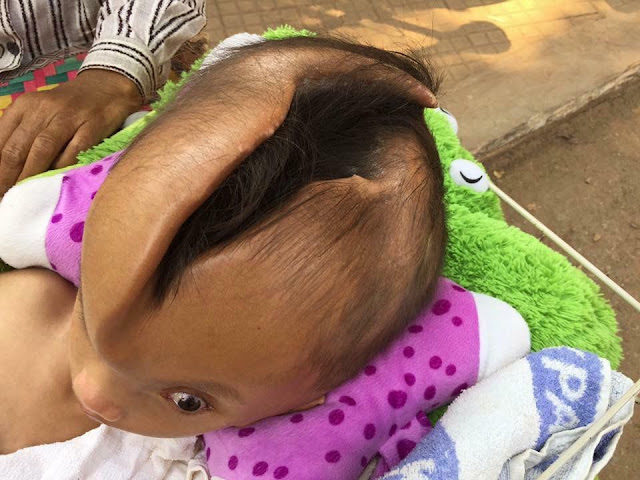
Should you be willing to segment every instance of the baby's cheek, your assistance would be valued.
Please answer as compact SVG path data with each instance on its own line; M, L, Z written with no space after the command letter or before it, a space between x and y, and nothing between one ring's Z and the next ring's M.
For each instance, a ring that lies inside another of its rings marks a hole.
M325 402L325 396L319 396L308 380L310 376L302 374L278 381L274 378L272 383L264 385L252 385L248 383L239 383L234 385L242 396L242 403L232 401L222 413L230 421L227 425L240 428L254 424L262 420L274 417L278 418L285 415L303 414L307 411L319 406Z

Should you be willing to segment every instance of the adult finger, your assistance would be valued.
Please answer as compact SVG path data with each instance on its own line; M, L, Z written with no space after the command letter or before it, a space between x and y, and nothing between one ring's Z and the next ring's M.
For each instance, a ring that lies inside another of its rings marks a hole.
M24 126L24 122L21 122L11 135L4 145L0 153L0 196L15 184L23 169L28 154L33 141L37 135L37 130L32 127L28 128Z
M0 116L0 161L1 159L1 152L8 139L9 139L20 123L22 117L21 112L17 111L14 109L9 108L4 111L2 116ZM1 178L0 176L0 198L4 194L4 190L2 189Z
M6 142L10 137L20 123L22 118L22 112L19 110L8 108L3 113L0 117L0 153Z
M36 136L31 147L23 168L18 180L20 180L46 171L54 162L60 152L74 135L76 131L73 125L67 123L57 122L55 120Z
M89 149L100 141L104 136L99 134L99 129L89 123L83 123L76 131L66 147L54 164L54 168L62 168L77 163L77 157L80 152Z

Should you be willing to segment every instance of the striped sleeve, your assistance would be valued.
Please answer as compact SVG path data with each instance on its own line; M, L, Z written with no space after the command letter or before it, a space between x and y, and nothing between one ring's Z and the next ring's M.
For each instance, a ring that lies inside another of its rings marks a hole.
M135 83L146 100L165 82L170 70L170 59L183 43L200 32L206 23L205 8L205 0L104 0L101 5L96 28L96 37L80 71L92 68L106 69L118 72L126 76Z

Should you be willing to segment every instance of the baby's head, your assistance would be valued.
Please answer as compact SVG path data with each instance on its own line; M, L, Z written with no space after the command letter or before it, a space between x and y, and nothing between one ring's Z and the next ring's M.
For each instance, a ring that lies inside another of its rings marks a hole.
M107 320L92 317L90 302L79 299L74 324L72 339L72 372L76 394L85 405L117 427L149 435L166 436L189 435L233 425L238 426L318 403L324 394L355 375L411 322L428 300L441 269L446 240L441 169L434 141L425 125L421 107L411 102L403 89L396 84L352 73L330 80L308 82L298 89L285 123L238 167L227 179L184 223L125 321L110 329ZM215 115L210 106L185 102L165 111L163 120L150 126L141 141L131 147L123 161L135 162L134 156L144 154L144 143L169 134L173 114L188 105L193 111L193 130L207 136L205 115ZM367 49L380 63L393 65L411 73L433 90L433 81L423 64L402 55ZM191 99L207 97L207 77L216 75L214 64L188 89ZM101 301L83 272L81 296Z

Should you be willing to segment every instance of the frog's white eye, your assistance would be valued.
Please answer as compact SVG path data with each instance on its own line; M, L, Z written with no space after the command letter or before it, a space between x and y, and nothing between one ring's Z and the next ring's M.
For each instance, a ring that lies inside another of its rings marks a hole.
M443 114L447 119L454 132L455 132L457 136L459 128L458 123L456 119L450 112L445 109L441 107L439 107L435 110L437 110Z
M489 181L487 175L477 164L465 159L456 159L451 164L449 172L454 182L460 186L467 187L479 193L482 193L487 191L489 187Z

